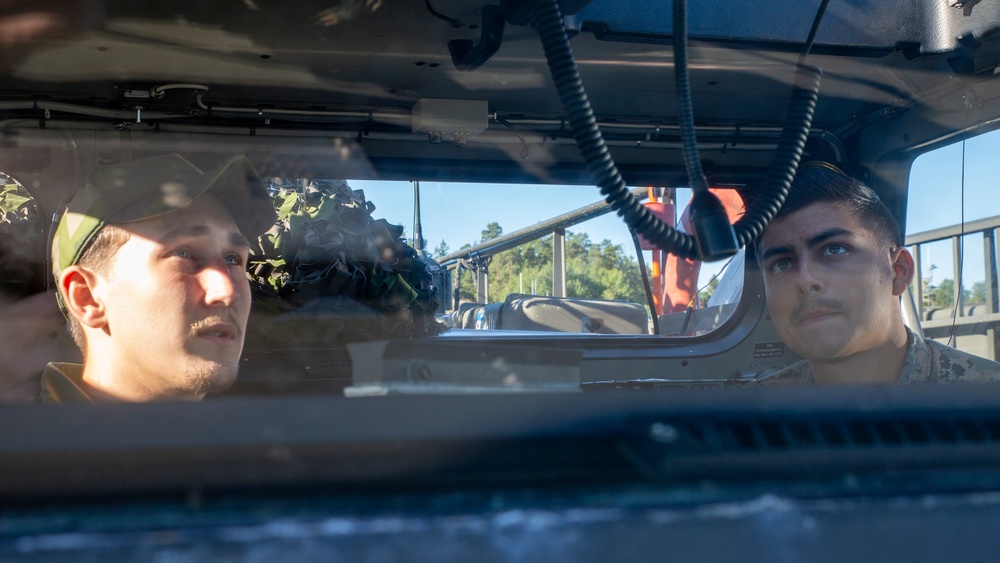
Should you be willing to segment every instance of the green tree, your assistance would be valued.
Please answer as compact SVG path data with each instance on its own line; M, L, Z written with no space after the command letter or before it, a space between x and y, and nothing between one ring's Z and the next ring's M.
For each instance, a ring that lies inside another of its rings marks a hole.
M714 293L719 284L719 280L718 276L713 276L709 282L699 293L699 298L701 303L703 304L707 303L710 298Z
M490 265L490 299L495 302L504 300L508 294L522 292L527 293L531 292L532 281L535 281L535 291L540 294L551 294L551 237L545 237L495 255Z
M586 233L566 232L567 293L568 297L596 299L614 299L645 303L645 295L637 260L624 252L621 245L614 245L608 240L594 244ZM495 255L490 266L490 301L497 302L502 301L511 293L530 293L533 282L536 294L552 295L552 236L550 235ZM492 223L483 232L484 237L503 232L499 225Z
M567 243L568 266L567 271L567 294L574 297L619 300L645 303L646 298L641 275L636 259L625 252L620 245L615 245L606 239L598 243L592 243L585 233L578 237L579 244L573 244L574 253L570 252L569 239Z
M472 302L476 301L476 291L474 274L470 272L459 269L457 274L453 274L453 283L459 282L459 302Z
M950 279L944 279L940 284L931 291L931 302L933 306L943 308L955 307L955 290L954 281ZM967 304L972 301L973 293L964 288L962 294L963 303ZM985 286L983 290L985 297Z
M969 303L987 303L987 288L984 281L979 281L974 283L969 294Z
M950 307L953 305L954 297L954 282L950 279L944 279L938 286L932 289L930 296L932 305L936 307Z
M498 237L503 234L503 230L501 226L496 222L490 222L487 226L481 233L481 242L485 242L493 239Z
M435 249L433 254L435 258L440 258L450 253L450 246L443 239Z

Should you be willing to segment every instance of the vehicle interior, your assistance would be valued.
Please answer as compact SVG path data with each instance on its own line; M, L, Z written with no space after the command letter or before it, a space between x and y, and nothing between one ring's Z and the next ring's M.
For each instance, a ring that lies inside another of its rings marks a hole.
M799 165L824 161L872 187L898 219L917 258L917 277L903 301L905 323L915 332L994 360L1000 358L996 236L1000 222L965 210L988 209L989 195L965 197L966 143L985 138L1000 124L1000 3L976 0L734 0L727 2L612 0L224 0L182 4L105 0L0 2L0 169L6 176L2 249L4 321L5 368L0 495L32 507L30 514L9 511L5 541L74 531L74 525L37 518L70 499L78 517L96 499L158 514L142 526L111 519L93 533L133 530L124 554L140 557L163 522L207 504L226 522L253 525L290 513L313 523L326 508L271 504L241 521L213 495L332 495L333 513L381 514L390 495L399 514L432 520L420 553L450 556L429 542L455 531L436 516L466 512L486 518L486 532L463 532L478 554L497 555L496 515L506 509L574 506L631 507L622 520L637 542L614 552L611 529L594 520L579 525L604 552L565 542L562 555L642 553L656 546L658 525L638 513L653 505L758 499L769 492L810 499L896 493L997 491L1000 421L998 395L972 388L767 388L757 385L801 358L783 345L771 322L753 242L780 204ZM48 247L57 214L94 173L111 165L174 152L205 171L235 154L248 157L291 226L282 239L261 239L248 268L255 298L236 385L198 404L20 405L46 362L81 360L54 300ZM930 228L908 225L921 156L961 146L961 175L926 195L931 202L961 202L962 217ZM324 201L347 281L334 282L328 262L293 253L313 249L294 225ZM864 513L893 523L888 544L952 556L954 544L907 544L899 515ZM963 299L963 259L982 254L982 300ZM752 544L752 559L775 554L746 537L722 548L703 543L689 557L734 555ZM825 530L861 506L848 499L840 510L801 508ZM724 528L685 511L689 541L705 540ZM624 282L589 290L584 271L619 271ZM769 504L725 524L750 530L776 508ZM933 270L950 261L952 292L939 300ZM968 531L987 528L998 519L994 499ZM504 207L524 221L486 232ZM80 552L37 544L30 553L69 558ZM372 555L371 545L360 540L331 553ZM681 217L693 193L710 195L715 203L690 204L695 223ZM435 194L447 194L438 226L430 221ZM425 496L472 492L428 508ZM667 296L667 284L689 285L683 301ZM545 254L528 281L528 251ZM409 528L392 538L397 548L418 533ZM621 238L607 238L597 220L620 230ZM595 249L604 248L620 262L600 262ZM825 536L799 553L818 554ZM920 248L940 248L934 265ZM399 204L405 219L381 215ZM575 528L564 518L554 538ZM734 215L718 202L741 201ZM716 296L700 295L711 276ZM942 513L919 513L925 525ZM967 505L946 508L962 518Z

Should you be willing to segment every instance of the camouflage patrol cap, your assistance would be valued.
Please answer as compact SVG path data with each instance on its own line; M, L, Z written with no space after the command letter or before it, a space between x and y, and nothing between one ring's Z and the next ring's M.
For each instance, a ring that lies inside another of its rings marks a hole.
M109 224L125 224L166 214L182 208L204 193L211 193L228 209L241 233L252 240L274 225L276 212L262 180L248 159L241 155L233 157L205 173L176 153L103 167L95 173L90 182L71 199L55 230L51 248L53 273L57 281L66 268L78 262L83 253L103 227Z

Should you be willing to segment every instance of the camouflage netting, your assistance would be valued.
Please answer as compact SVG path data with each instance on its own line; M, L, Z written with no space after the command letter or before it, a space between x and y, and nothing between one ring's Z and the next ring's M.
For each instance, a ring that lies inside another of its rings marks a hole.
M438 306L436 291L431 282L430 263L418 257L416 251L402 240L402 227L371 218L375 205L366 201L362 190L353 190L343 181L312 182L304 188L284 187L276 189L275 204L278 210L278 224L259 239L259 247L251 256L249 270L254 293L254 307L246 340L254 347L269 348L281 343L309 346L327 346L359 341L423 336L443 332L444 326L433 318Z
M4 173L0 173L0 211L2 215L0 219L0 293L13 297L24 297L40 290L44 283L42 279L44 267L44 259L43 254L45 245L42 228L38 220L38 211L33 197L18 181Z

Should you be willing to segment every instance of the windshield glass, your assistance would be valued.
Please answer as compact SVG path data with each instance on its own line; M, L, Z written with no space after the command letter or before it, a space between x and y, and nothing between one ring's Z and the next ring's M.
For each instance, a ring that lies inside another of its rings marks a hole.
M110 403L193 402L207 412L246 401L327 400L369 406L385 424L407 427L392 400L548 400L592 413L626 409L631 397L703 389L795 387L998 381L997 203L991 173L1000 120L1000 18L982 3L927 3L925 9L897 10L894 3L771 2L722 14L710 3L691 3L682 34L669 8L648 0L571 2L351 1L280 4L272 0L203 2L193 5L95 0L0 7L0 339L0 402L33 413L50 404L79 403L100 412ZM510 417L526 421L552 414L535 403ZM415 427L428 442L441 429L428 414ZM741 391L686 403L716 407Z
M1000 206L993 169L1000 144L1000 3L971 0L754 0L750 2L627 0L203 0L194 3L116 0L0 1L0 500L0 560L178 559L345 560L655 560L667 552L692 561L874 559L988 560L1000 494L1000 254Z

